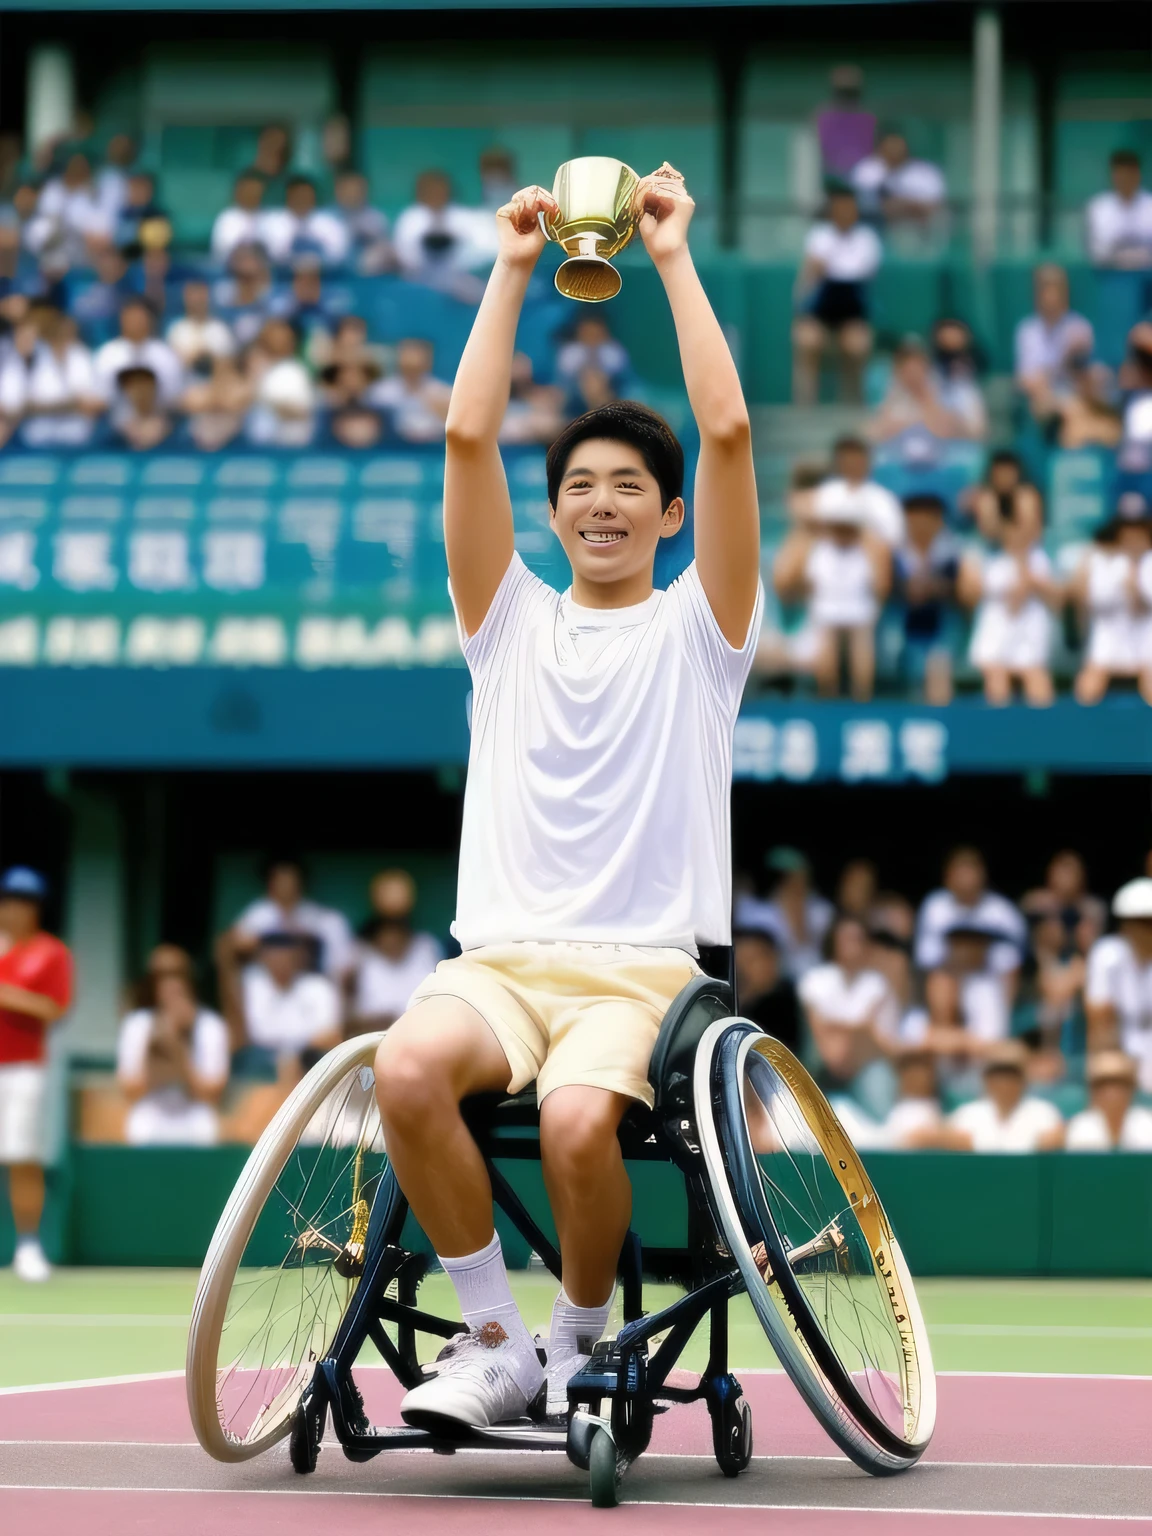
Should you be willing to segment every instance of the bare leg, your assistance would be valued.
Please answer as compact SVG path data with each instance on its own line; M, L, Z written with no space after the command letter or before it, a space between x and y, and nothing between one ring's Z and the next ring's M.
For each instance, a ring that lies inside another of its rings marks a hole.
M1022 688L1026 702L1033 707L1049 707L1053 702L1054 692L1051 674L1043 667L1027 668L1021 675Z
M841 398L845 403L860 404L863 398L863 372L872 350L873 336L871 328L865 321L849 321L841 328L838 338L840 354L840 384Z
M1099 665L1089 662L1082 667L1075 680L1074 691L1077 701L1083 705L1094 705L1100 702L1107 690L1109 682L1109 673Z
M793 404L807 406L814 405L818 400L820 362L826 340L826 331L821 323L809 316L799 316L794 320L792 330L793 352Z
M434 997L421 1003L394 1023L378 1049L375 1061L376 1091L388 1153L400 1185L437 1255L459 1257L479 1252L490 1242L494 1231L491 1187L484 1161L459 1111L460 1100L473 1093L506 1090L512 1075L508 1061L492 1030L473 1007L456 998Z
M875 677L875 655L874 630L868 626L856 626L848 632L848 654L850 683L852 696L856 701L864 702L872 699Z
M840 671L840 631L828 628L819 632L813 669L819 694L823 697L835 697L839 695Z
M925 688L925 702L935 706L943 706L951 703L953 694L952 666L950 653L942 649L930 653L926 663L924 684Z
M38 1232L45 1202L45 1180L43 1168L39 1164L26 1163L12 1165L9 1169L9 1195L15 1229L18 1237L33 1236Z
M1012 686L1010 674L1006 668L999 666L989 666L983 670L985 699L988 703L999 707L1009 705L1012 700Z
M632 1192L615 1131L631 1101L624 1095L582 1084L560 1087L548 1094L541 1105L540 1134L543 1175L558 1233L562 1259L564 1291L576 1306L601 1306L611 1294L623 1241L631 1218Z

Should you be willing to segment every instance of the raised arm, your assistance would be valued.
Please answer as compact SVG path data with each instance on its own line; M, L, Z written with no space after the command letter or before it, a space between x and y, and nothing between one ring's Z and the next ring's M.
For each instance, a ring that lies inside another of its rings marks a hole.
M641 182L637 192L641 237L663 281L674 319L686 388L701 440L695 487L695 556L701 583L721 631L732 647L744 645L755 606L760 575L759 507L754 475L749 417L735 363L693 264L686 239L694 205L679 174L666 164Z
M466 634L474 635L482 623L511 560L514 551L512 509L497 437L508 405L516 329L529 279L545 242L538 213L558 211L551 195L536 186L517 193L497 214L499 251L456 375L446 420L444 519L446 554L455 603Z

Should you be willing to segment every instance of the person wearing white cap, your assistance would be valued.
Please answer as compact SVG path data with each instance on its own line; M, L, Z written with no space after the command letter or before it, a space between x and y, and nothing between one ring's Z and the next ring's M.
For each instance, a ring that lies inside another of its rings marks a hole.
M1091 1051L1119 1048L1136 1061L1139 1085L1144 1092L1152 1092L1152 878L1142 877L1127 882L1113 895L1112 912L1119 924L1119 932L1100 938L1089 951L1085 992L1085 1008L1088 1025L1088 1044Z
M875 672L875 629L881 605L891 584L891 557L886 543L869 531L857 491L843 482L821 486L809 529L798 530L780 551L773 578L781 597L808 596L808 631L817 686L824 697L840 693L842 654L846 650L851 694L860 701L872 697Z
M969 654L972 665L983 674L985 697L990 704L1005 705L1012 701L1014 680L1020 683L1026 703L1044 707L1054 702L1050 662L1052 639L1052 609L1063 595L1048 557L1029 526L1004 521L997 532L1000 551L990 555L969 557L961 566L957 592L962 602L978 609Z
M1088 1108L1072 1117L1068 1125L1065 1146L1068 1151L1102 1151L1113 1150L1152 1152L1152 1110L1133 1104L1137 1080L1137 1064L1121 1051L1104 1050L1089 1057L1087 1069L1090 1102Z

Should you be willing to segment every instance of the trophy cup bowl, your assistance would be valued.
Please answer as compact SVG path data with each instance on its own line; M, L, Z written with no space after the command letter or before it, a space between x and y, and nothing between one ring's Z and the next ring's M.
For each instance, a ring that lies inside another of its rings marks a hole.
M621 287L621 277L609 260L629 243L638 225L633 203L639 177L627 164L608 157L592 156L574 159L561 165L554 178L553 195L560 208L559 216L544 219L545 234L563 247L567 257L555 274L555 286L563 296L587 302L602 302L616 296Z

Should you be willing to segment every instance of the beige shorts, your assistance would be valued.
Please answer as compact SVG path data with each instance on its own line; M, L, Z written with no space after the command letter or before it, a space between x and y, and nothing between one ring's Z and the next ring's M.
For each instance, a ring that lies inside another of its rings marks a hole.
M538 1103L559 1086L584 1085L611 1090L652 1105L654 1096L646 1075L661 1021L677 993L701 972L696 960L680 949L578 942L524 942L481 947L444 961L413 993L410 1008L431 997L452 996L467 1002L484 1018L498 1039L512 1069L509 1092L518 1093L535 1079Z

